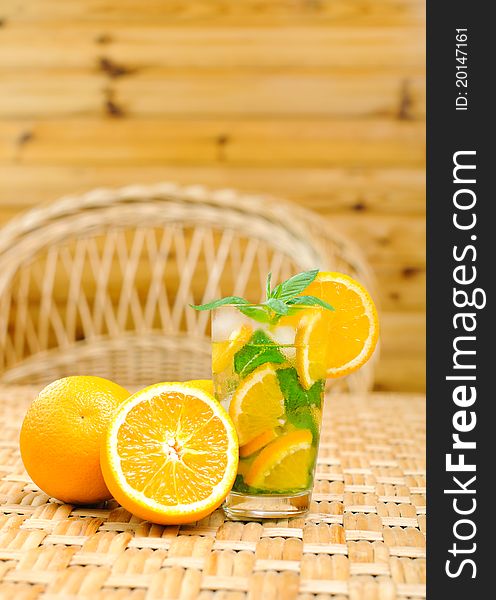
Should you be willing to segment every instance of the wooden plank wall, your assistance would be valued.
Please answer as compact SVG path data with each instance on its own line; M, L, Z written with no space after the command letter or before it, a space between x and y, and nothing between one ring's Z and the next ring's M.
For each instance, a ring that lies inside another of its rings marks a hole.
M0 224L34 204L95 187L170 180L269 192L294 200L322 214L359 243L377 274L381 295L383 352L377 375L378 390L424 390L425 229L424 166L425 118L425 0L1 0L0 11Z

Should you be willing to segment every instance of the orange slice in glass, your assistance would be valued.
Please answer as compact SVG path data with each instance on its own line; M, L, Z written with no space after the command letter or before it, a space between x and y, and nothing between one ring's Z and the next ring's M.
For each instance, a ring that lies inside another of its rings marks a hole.
M246 445L265 432L280 425L279 419L283 416L285 410L284 398L280 389L275 366L271 363L266 363L257 368L240 383L231 401L229 412L237 431L240 445Z
M239 328L232 332L228 340L213 343L212 350L212 373L217 374L223 372L231 363L236 353L250 340L252 333L252 328L247 324L243 324Z
M238 447L235 429L227 413L211 394L200 388L181 383L161 383L139 391L121 404L112 417L101 451L101 466L105 481L114 498L125 508L140 518L163 524L175 524L193 522L209 514L222 503L233 485L238 465Z
M250 442L240 447L239 452L240 457L244 458L249 456L253 454L265 446L272 441L277 438L277 434L273 428L264 432L255 438Z
M286 434L278 438L263 449L254 461L245 477L245 483L255 488L268 491L301 490L306 488L309 482L310 470L313 462L314 452L312 445L312 433L306 429L301 429Z

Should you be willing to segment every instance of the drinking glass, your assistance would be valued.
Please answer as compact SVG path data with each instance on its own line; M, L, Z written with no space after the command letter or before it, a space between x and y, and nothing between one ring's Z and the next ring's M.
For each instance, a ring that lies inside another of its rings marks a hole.
M325 382L325 351L313 342L322 314L321 307L301 307L291 315L272 319L271 323L259 322L257 318L263 310L257 305L243 306L244 314L231 304L214 309L212 316L212 364L214 391L217 399L229 413L235 425L239 443L239 465L235 483L224 505L225 514L232 519L284 518L303 514L309 509L318 449Z

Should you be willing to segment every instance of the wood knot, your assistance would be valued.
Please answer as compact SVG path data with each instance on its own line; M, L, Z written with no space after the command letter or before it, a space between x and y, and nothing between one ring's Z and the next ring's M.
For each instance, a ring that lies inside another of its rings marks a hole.
M410 81L407 79L402 82L400 90L400 97L398 110L397 117L400 120L412 120L413 118L412 110L413 106L413 98L412 98Z
M229 141L229 136L225 134L220 134L217 138L217 143L219 146L223 146L227 144Z
M364 202L360 200L351 206L352 210L359 212L365 211L367 207L365 203L365 202Z
M29 142L34 139L34 133L30 130L26 130L22 132L21 132L17 139L17 142L18 146L23 146Z
M402 276L406 278L411 278L418 274L421 270L417 267L413 267L409 266L402 269Z
M116 78L125 76L130 74L134 72L134 70L127 67L119 64L115 62L111 59L107 57L100 57L98 65L100 71L101 71L106 75L111 78Z
M230 137L226 134L221 134L217 136L216 141L217 146L218 150L218 160L220 161L224 161L226 157L225 154L225 150L227 145L230 141Z
M304 5L305 3L305 8L310 9L308 10L318 11L322 10L323 6L322 5L322 0L305 0Z
M102 33L95 38L95 41L97 44L104 45L111 43L113 39L111 35L106 33Z
M115 98L115 94L112 89L105 90L105 95L104 108L107 115L113 118L119 118L125 116L125 112L121 105L118 104Z

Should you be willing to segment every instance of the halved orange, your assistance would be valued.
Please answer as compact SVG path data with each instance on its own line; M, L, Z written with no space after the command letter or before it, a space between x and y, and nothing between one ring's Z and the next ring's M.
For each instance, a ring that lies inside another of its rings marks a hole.
M257 368L240 383L231 401L229 412L237 431L240 445L246 445L263 433L280 425L279 419L283 416L285 411L284 398L280 389L275 365L271 363L266 363Z
M216 374L220 373L226 369L232 361L235 354L250 340L252 333L252 328L247 324L242 324L239 328L233 331L229 337L229 339L224 341L214 342L212 346L212 372Z
M263 490L302 490L308 488L310 471L313 463L314 453L312 446L312 433L307 428L290 432L278 438L265 447L255 459L245 477L245 484Z
M309 311L303 310L300 316L296 338L300 341L308 342L308 348L303 344L297 347L297 367L303 385L309 387L315 380L316 375L312 371L320 371L319 364L322 360L322 352L325 351L326 374L330 379L350 374L362 366L371 356L375 348L379 333L379 326L377 312L373 301L366 289L354 279L342 273L330 272L323 272L318 274L314 282L304 291L304 295L314 295L324 300L333 306L335 310ZM308 318L312 312L321 317Z
M106 484L114 497L127 510L141 518L163 524L175 524L193 522L206 516L221 504L233 486L238 464L238 447L235 429L227 413L211 394L200 388L182 383L160 383L141 390L125 401L113 415L101 451L101 467Z
M212 380L190 380L183 383L189 387L196 387L201 389L207 392L213 396L214 394L214 386Z

